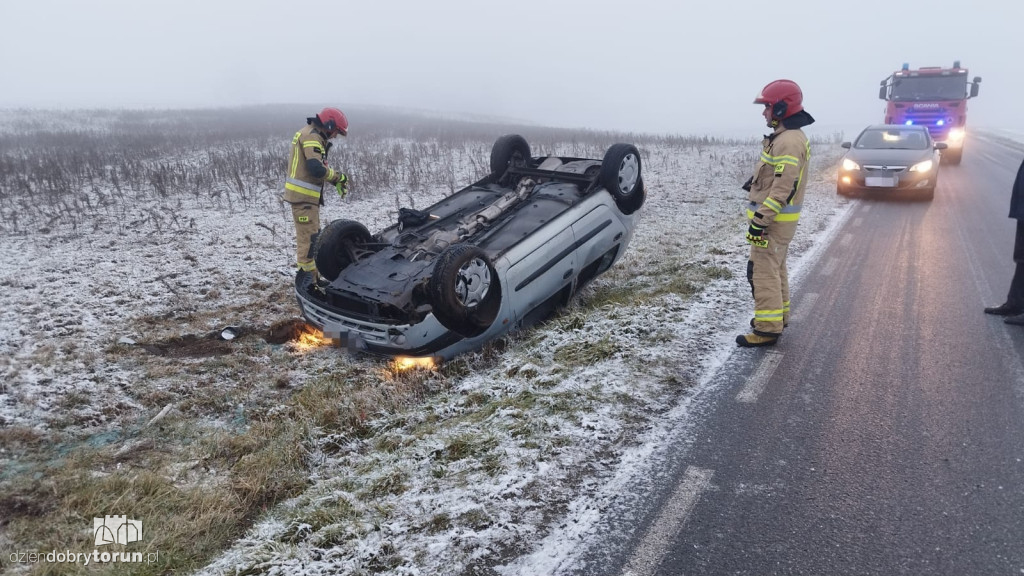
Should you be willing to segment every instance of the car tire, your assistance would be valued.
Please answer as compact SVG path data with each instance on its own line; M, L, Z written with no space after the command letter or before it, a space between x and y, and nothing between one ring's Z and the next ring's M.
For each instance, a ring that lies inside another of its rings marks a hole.
M628 216L634 213L642 207L646 198L646 189L642 177L638 180L637 191L627 199L616 199L616 205L621 213Z
M470 244L455 244L443 251L436 259L428 287L433 314L444 327L464 337L474 337L484 333L495 322L501 303L501 286L495 268L481 248Z
M527 167L531 159L531 151L528 143L522 136L515 134L500 136L493 145L490 160L490 169L492 177L500 179L510 166Z
M962 150L957 150L959 151L953 152L946 151L940 155L940 163L951 165L960 165L962 158Z
M319 275L331 281L335 280L342 271L358 259L359 252L365 244L372 242L373 238L369 231L361 223L350 220L339 219L333 221L318 234L314 249L314 258Z
M621 211L626 214L626 210L638 203L642 205L643 200L635 197L644 195L641 173L642 163L638 149L632 144L617 143L611 146L607 151L602 161L599 182L614 198Z

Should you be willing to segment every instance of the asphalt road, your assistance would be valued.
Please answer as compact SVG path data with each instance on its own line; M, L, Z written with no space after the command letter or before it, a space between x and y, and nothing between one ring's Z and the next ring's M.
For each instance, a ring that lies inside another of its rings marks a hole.
M1014 221L1007 218L1010 187L1024 152L993 140L970 140L961 166L944 166L933 202L899 202L857 199L842 226L793 294L794 318L778 347L735 352L718 374L723 381L668 472L674 479L648 498L651 508L634 513L634 527L584 567L585 572L642 576L806 574L811 575L1024 575L1024 330L982 313L983 306L1002 303L1011 278Z

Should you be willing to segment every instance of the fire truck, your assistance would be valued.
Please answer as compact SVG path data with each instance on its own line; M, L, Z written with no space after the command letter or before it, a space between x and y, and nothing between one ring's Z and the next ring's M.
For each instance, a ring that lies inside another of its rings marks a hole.
M930 67L911 69L905 62L900 69L880 82L879 98L886 101L885 124L925 125L936 142L946 142L948 148L942 152L941 158L945 163L959 164L962 157L967 115L967 100L978 95L981 76L968 81L968 70L960 67L960 61L954 61L952 68Z

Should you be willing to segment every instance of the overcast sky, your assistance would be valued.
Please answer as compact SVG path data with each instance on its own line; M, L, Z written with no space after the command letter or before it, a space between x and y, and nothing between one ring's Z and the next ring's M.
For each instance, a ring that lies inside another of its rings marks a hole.
M634 131L697 134L762 132L761 110L750 102L766 82L787 77L803 86L806 109L817 118L820 129L882 121L883 102L877 98L878 81L901 66L950 66L955 59L983 78L980 97L970 102L970 125L1024 128L1024 7L1019 0L861 0L842 3L825 0L790 0L776 3L748 0L524 0L497 2L482 0L381 0L300 2L280 0L0 0L0 108L17 107L198 107L269 103L309 103L312 110L327 105L375 104L496 116L550 125Z

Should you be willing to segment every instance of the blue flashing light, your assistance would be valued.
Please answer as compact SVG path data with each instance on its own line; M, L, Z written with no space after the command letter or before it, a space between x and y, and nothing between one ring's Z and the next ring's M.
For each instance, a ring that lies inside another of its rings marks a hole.
M913 125L913 120L906 120L905 123L905 125Z
M936 122L936 125L941 126L945 125L944 124L944 120L941 120L941 119Z

